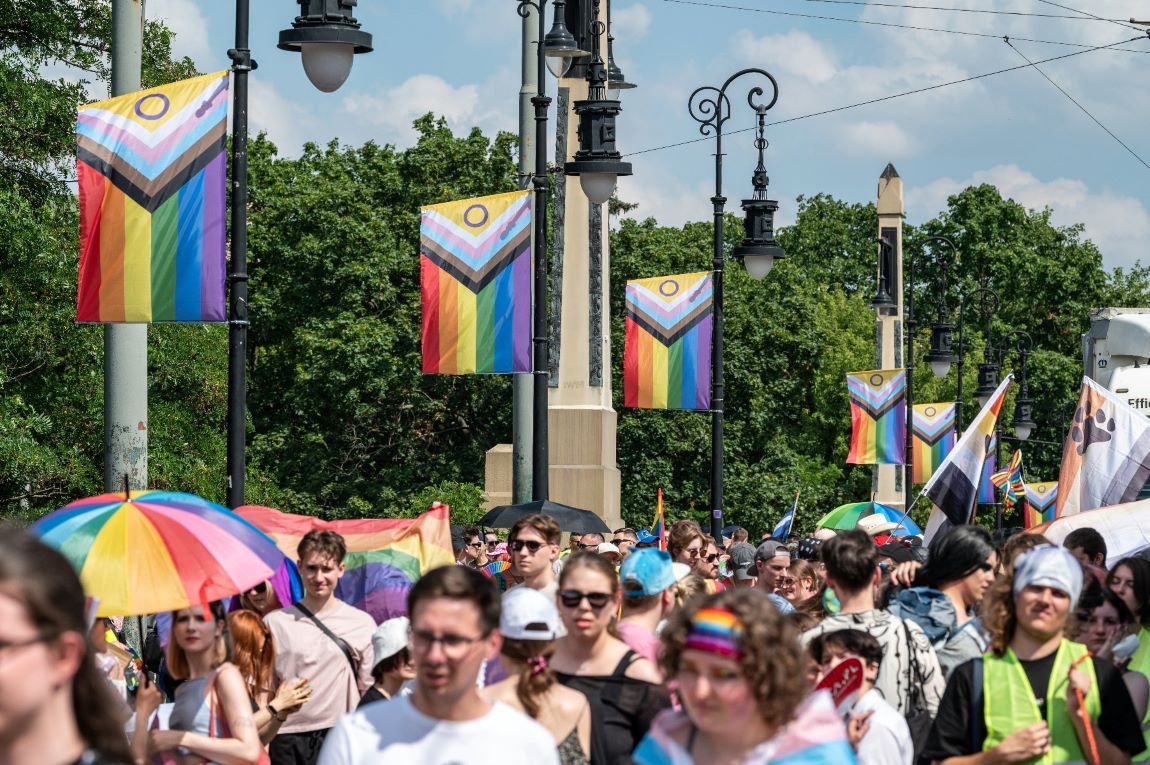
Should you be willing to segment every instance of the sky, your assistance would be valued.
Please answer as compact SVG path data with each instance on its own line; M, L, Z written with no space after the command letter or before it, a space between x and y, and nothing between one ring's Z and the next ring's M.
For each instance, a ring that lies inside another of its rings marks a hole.
M1098 244L1108 268L1150 261L1150 99L1145 98L1150 46L1145 29L1124 23L1133 14L1150 15L1138 0L616 0L613 15L616 61L637 88L623 92L617 145L634 167L634 175L620 180L618 196L640 205L632 215L671 225L710 218L714 181L713 140L659 148L701 137L687 110L688 95L698 86L716 86L745 66L767 69L779 83L779 101L768 114L767 166L781 226L793 221L796 196L825 193L849 202L873 202L879 176L889 161L903 178L907 220L918 225L945 210L947 197L972 184L989 183L1030 209L1051 208L1055 225L1085 224L1085 236ZM298 55L275 49L279 31L289 26L299 7L288 0L252 0L251 48L260 68L252 74L249 118L252 130L265 130L284 155L296 156L305 141L411 145L411 120L431 110L460 134L477 125L488 133L518 130L521 25L514 0L360 0L355 15L374 39L374 52L357 56L350 78L337 93L322 94L307 82ZM234 42L234 4L223 0L147 0L147 16L164 19L176 33L175 53L190 56L203 72L229 67L226 51ZM748 194L755 157L751 133L731 133L753 126L754 115L743 99L751 80L731 94L733 109L725 140L724 189L730 211ZM1023 65L1021 69L852 108L843 107ZM1025 63L1078 53L1034 68ZM1103 51L1089 48L1139 38Z

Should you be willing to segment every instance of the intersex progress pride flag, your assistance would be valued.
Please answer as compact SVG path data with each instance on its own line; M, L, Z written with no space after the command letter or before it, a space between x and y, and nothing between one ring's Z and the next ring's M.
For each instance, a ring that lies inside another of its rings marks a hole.
M1058 481L1048 482L1026 483L1026 491L1028 508L1025 520L1027 529L1044 522L1054 520L1056 504L1058 493Z
M519 373L531 372L531 261L532 199L530 191L518 191L427 206L421 212L422 372L430 374Z
M624 359L624 406L639 408L709 410L711 401L710 387L713 317L713 286L711 271L627 281L625 314L626 336Z
M956 441L955 415L955 407L953 402L937 403L915 404L913 408L913 474L912 479L914 483L925 483L949 453Z
M905 406L906 372L902 369L856 372L847 375L848 396L850 401L852 420L852 436L846 462L857 464L903 464L905 460L906 432L906 411Z
M77 164L80 207L80 255L77 322L216 322L225 320L225 275L226 145L228 72L222 71L86 105L77 111Z

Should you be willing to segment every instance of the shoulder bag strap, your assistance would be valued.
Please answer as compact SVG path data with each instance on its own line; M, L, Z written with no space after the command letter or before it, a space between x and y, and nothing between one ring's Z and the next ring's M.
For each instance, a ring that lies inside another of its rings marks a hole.
M358 683L359 667L359 663L355 656L353 651L347 643L333 632L314 614L301 603L297 601L294 605L302 614L310 620L328 637L333 641L345 656L349 664L352 671L353 677Z

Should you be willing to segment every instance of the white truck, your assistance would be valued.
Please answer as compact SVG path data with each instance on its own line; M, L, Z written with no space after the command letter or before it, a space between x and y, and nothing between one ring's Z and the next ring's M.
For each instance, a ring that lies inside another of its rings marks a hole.
M1085 375L1119 396L1144 415L1150 416L1150 308L1124 308L1109 307L1091 309L1089 331L1082 336L1084 369Z

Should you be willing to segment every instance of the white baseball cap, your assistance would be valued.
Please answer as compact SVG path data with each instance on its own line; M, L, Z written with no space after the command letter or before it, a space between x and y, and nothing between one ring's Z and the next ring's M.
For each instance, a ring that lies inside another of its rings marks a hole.
M562 635L559 616L556 605L540 592L526 586L518 586L507 591L502 598L502 608L500 622L500 631L504 637L515 639L547 641L556 639Z
M372 636L373 660L372 667L376 666L382 661L393 656L406 647L409 641L409 621L407 617L398 617L382 622L376 629Z

